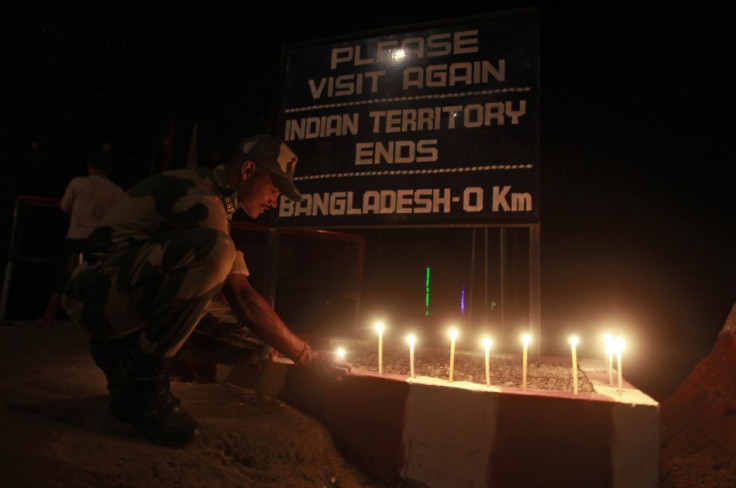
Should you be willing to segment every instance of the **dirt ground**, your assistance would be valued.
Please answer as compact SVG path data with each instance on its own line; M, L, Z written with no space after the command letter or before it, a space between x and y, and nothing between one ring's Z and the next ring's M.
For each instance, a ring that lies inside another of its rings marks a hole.
M260 488L379 487L342 456L333 443L329 433L319 422L279 401L268 401L246 389L215 383L172 383L172 389L187 411L201 423L202 436L193 444L183 449L166 448L149 443L133 427L116 421L108 412L104 378L86 353L86 334L71 324L61 324L53 329L38 329L16 326L0 326L0 485L7 488L36 487L249 487Z
M203 434L194 444L182 449L165 448L149 443L133 427L116 421L108 412L104 378L86 352L86 334L72 323L62 323L51 329L30 328L18 324L0 327L0 487L250 487L259 488L384 487L399 486L373 479L344 457L335 445L329 433L319 422L282 402L262 398L251 390L220 383L172 382L172 390L181 399L186 410L200 422ZM707 440L698 432L682 428L663 446L659 488L731 488L736 477L736 455ZM480 377L483 373L471 372L472 360L458 369ZM387 353L387 368L394 367Z

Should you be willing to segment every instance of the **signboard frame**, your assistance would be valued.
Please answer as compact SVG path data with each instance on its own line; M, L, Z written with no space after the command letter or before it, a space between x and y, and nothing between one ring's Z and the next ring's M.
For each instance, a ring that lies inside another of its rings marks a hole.
M284 46L282 56L281 93L276 126L279 133L299 157L294 179L306 200L296 204L282 197L272 225L279 227L335 227L478 226L539 223L540 215L539 164L539 93L538 18L536 9L522 9L406 26Z
M529 228L529 330L540 338L540 213L541 205L539 152L540 97L539 68L539 24L537 8L527 8L397 27L283 46L280 94L276 120L277 132L299 157L294 179L305 200L296 204L282 196L271 224L274 228L303 227L310 228L523 227ZM539 340L531 348L532 357L540 358Z

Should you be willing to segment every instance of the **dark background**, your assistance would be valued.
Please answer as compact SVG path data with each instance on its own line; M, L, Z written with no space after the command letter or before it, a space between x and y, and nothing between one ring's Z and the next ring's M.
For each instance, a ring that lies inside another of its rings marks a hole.
M160 168L171 133L171 167L184 166L193 125L197 121L199 163L214 165L239 137L272 129L278 97L281 47L285 44L365 31L531 6L539 7L541 79L541 221L543 354L563 354L568 331L581 334L580 355L598 356L600 331L607 327L623 332L628 340L624 373L628 379L659 400L671 393L699 359L709 352L736 297L736 279L733 181L734 147L734 5L724 2L656 6L646 2L633 8L590 2L446 2L437 6L418 1L324 2L165 1L137 2L76 1L72 2L10 0L3 6L0 137L2 227L9 236L14 198L21 193L59 198L70 178L84 173L86 153L107 142L117 163L111 178L125 188ZM397 307L416 298L414 290L401 297L394 291L423 285L424 266L468 271L472 229L364 230L366 238L365 313L391 313L391 298ZM523 250L524 236L516 235L511 242ZM2 256L7 256L7 237L0 241ZM49 279L41 269L27 273Z

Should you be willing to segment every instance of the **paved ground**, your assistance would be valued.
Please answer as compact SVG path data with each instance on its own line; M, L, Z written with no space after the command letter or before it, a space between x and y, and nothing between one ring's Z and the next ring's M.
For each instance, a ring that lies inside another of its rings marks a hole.
M172 383L172 389L186 408L202 424L202 436L194 445L181 449L164 448L149 443L132 427L116 421L108 412L104 378L86 353L86 334L78 327L69 323L62 323L52 330L17 326L0 326L0 486L7 487L236 487L368 487L383 486L369 481L337 451L329 434L320 423L283 403L264 399L247 389L215 383Z

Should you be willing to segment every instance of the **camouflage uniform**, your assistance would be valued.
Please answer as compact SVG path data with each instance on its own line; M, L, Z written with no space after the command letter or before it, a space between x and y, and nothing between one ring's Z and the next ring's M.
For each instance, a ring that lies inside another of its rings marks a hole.
M211 347L215 346L231 356L244 352L265 355L269 349L238 321L226 303L215 300L227 276L233 273L249 274L242 253L237 250L229 234L229 222L237 206L235 190L229 187L223 166L214 169L200 168L169 171L149 178L131 188L108 212L98 228L88 237L84 251L85 261L76 268L65 290L64 305L70 317L85 326L94 338L110 340L141 330L141 349L152 356L170 358L177 353L200 323L201 343Z

